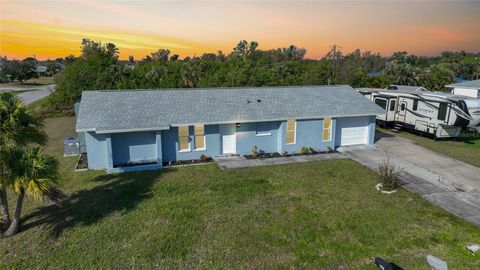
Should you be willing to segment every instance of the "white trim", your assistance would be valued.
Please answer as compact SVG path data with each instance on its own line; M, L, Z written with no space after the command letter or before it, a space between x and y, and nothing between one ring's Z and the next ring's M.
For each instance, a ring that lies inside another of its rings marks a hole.
M286 129L286 135L288 132L288 120L293 120L295 121L294 136L294 142L292 143L286 143L286 145L292 145L296 144L297 130L297 120L295 119L287 119L286 126L285 131ZM287 136L286 137L287 139Z
M179 148L178 152L183 153L187 152L191 152L190 142L189 144L189 148L187 149L182 149L180 150Z
M323 133L325 129L325 117L322 121L322 142L328 142L332 141L332 132L333 120L334 119L330 118L330 129L329 127L330 131L329 138L328 140L324 140L323 137Z
M206 149L206 138L205 129L205 125L202 124L203 128L203 134L204 144L203 142L204 147L202 148L195 148L195 124L193 127L193 139L194 151L205 151ZM196 125L198 126L201 124Z
M272 135L272 127L271 122L256 122L255 125L255 130L256 134L255 135L259 137L264 136L268 136ZM262 132L261 130L259 134L258 128L258 124L261 123L268 124L268 129Z
M190 139L190 126L186 126L188 130L188 149L181 149L180 140L180 134L178 128L177 131L178 147L178 152L191 152L191 147L192 149Z

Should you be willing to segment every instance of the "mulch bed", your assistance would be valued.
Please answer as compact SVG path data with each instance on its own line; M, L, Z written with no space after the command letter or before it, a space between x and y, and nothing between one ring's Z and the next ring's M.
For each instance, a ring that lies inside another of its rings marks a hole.
M313 151L315 152L311 152L304 154L296 153L288 154L270 153L266 153L258 154L258 156L256 158L252 155L244 155L244 156L247 160L254 159L262 159L273 158L284 157L303 156L314 155L331 153L335 153L337 151L319 151L321 152Z
M179 160L175 161L163 162L163 167L186 165L192 165L206 163L213 162L213 158L209 157L205 160L196 159L192 160Z
M158 164L154 161L150 162L133 162L118 164L114 165L114 168L123 167L131 167L136 166L149 165Z

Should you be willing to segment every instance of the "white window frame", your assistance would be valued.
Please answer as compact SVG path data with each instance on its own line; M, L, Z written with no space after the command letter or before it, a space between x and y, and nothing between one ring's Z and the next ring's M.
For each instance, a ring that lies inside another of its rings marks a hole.
M178 126L178 152L191 152L191 148L190 131L190 126L186 126L188 130L188 149L181 149L180 138L180 127L186 127L184 126Z
M270 122L259 122L255 123L256 125L256 136L260 137L263 136L270 136L272 135L271 124ZM258 131L258 125L259 123L266 124L268 124L270 128L269 127L269 131L264 132L260 133Z
M331 117L327 117L330 119L330 125L329 129L330 129L329 135L329 139L328 140L324 140L323 137L323 132L324 132L326 128L325 127L325 118L323 119L322 124L322 142L328 142L332 141L332 133L333 119Z
M194 145L193 143L194 147L194 151L205 151L206 149L206 138L205 129L205 125L201 125L203 126L204 133L203 134L203 141L204 139L203 146L205 147L201 148L195 148L195 142L196 138L195 131L195 126L193 126L193 129L194 133L193 131ZM199 126L198 124L197 126Z
M293 143L286 143L286 145L292 145L296 144L296 139L297 135L296 137L297 129L297 120L295 119L287 119L286 126L285 128L286 132L285 134L289 133L288 132L288 120L292 120L295 121L294 132L294 139ZM286 134L286 138L287 140L287 136Z

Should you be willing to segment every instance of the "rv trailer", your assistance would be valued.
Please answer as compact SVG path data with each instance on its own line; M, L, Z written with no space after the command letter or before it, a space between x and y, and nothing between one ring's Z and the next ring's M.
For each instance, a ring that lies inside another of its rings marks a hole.
M432 92L420 87L410 87L398 86L392 85L386 89L368 88L356 88L357 91L386 110L386 114L377 115L377 121L379 125L386 127L399 126L402 128L422 133L431 135L435 138L440 138L457 137L463 128L475 128L480 122L480 99L470 97L437 92Z

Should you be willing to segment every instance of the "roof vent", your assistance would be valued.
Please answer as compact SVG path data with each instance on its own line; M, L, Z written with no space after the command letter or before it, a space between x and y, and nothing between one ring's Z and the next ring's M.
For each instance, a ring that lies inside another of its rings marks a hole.
M257 102L260 103L262 101L259 99L257 99Z

